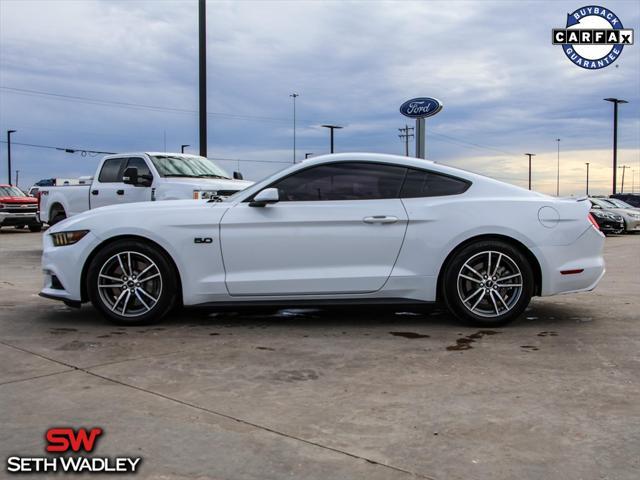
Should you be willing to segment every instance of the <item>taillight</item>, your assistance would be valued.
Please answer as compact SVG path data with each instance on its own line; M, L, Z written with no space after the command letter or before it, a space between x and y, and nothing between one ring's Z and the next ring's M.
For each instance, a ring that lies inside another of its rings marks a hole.
M597 222L591 213L588 214L588 219L592 225L596 230L600 231L600 228Z
M39 190L36 194L37 204L37 210L40 211L41 197L41 193Z

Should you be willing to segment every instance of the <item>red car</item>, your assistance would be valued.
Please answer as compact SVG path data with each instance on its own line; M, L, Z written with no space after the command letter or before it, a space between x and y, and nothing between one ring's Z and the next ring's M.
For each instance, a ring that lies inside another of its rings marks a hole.
M37 215L38 202L36 198L30 197L16 187L4 184L0 184L0 227L10 226L18 228L28 227L30 231L35 232L41 231L42 225L39 221Z

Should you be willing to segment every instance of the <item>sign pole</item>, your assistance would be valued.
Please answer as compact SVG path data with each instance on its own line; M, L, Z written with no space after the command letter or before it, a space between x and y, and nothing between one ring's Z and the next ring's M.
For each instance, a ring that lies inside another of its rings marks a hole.
M416 118L416 125L415 129L416 133L416 153L416 158L426 159L426 123L425 118Z

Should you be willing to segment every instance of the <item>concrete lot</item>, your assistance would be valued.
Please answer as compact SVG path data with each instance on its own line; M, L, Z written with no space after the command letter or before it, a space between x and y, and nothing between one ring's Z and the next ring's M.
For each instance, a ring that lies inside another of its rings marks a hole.
M274 315L182 311L159 326L122 328L109 325L88 305L77 311L37 296L41 280L39 264L41 235L3 229L0 233L0 408L2 476L8 455L43 456L45 431L49 426L100 426L106 431L95 453L100 456L120 455L144 457L140 478L295 479L390 479L421 478L450 479L640 479L640 235L609 237L606 244L607 275L595 292L534 300L521 320L492 334L459 326L437 307L424 315L366 309L347 312L282 311Z

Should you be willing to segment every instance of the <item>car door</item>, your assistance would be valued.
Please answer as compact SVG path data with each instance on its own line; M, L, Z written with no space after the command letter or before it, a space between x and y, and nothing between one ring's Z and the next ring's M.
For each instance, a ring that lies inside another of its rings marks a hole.
M316 165L294 173L271 184L279 190L280 202L257 208L246 201L228 209L221 222L221 240L227 288L231 295L292 295L362 293L380 290L390 274L401 247L407 226L407 216L398 195L406 172L405 167L358 161Z
M152 187L150 186L133 185L123 184L125 188L123 190L123 195L121 195L121 203L129 203L146 201L150 201L152 196ZM145 178L153 181L153 175L147 163L143 158L137 157L131 157L127 159L126 164L122 170L123 174L126 168L133 167L137 168L139 178Z
M118 157L116 158L108 158L104 160L100 169L97 180L92 183L90 191L90 209L111 205L123 203L124 197L125 185L122 181L122 174L124 165L127 159Z

